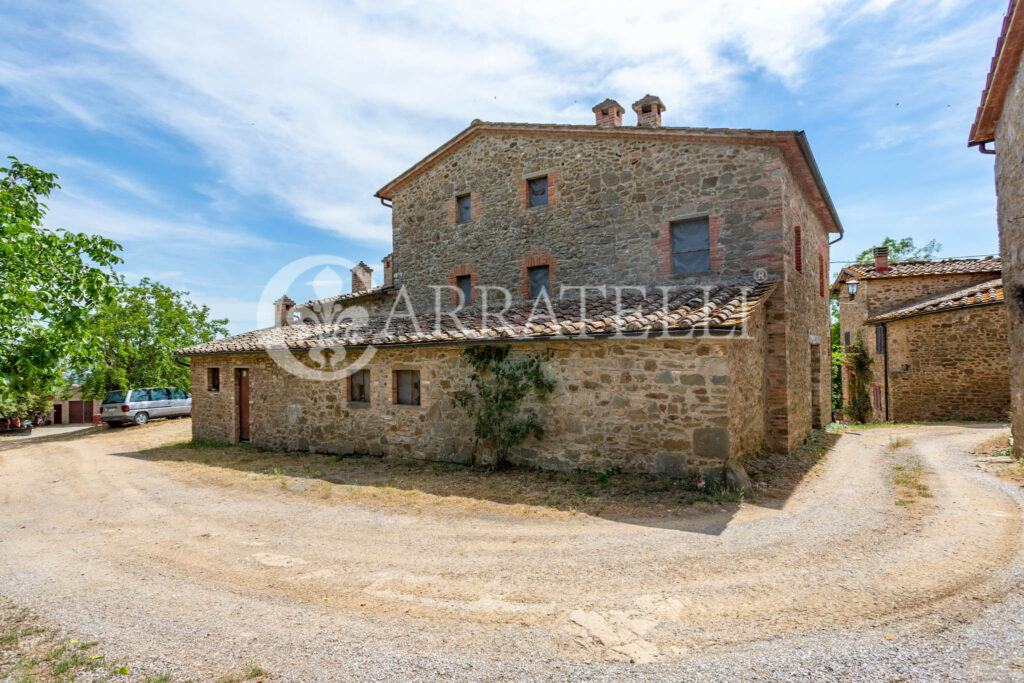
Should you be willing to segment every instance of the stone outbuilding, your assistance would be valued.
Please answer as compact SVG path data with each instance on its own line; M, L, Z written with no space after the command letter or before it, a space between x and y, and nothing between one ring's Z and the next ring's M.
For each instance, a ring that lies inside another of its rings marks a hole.
M1010 408L1009 357L1000 262L997 258L889 263L887 248L875 249L875 263L844 267L832 288L839 300L841 341L847 347L861 341L872 361L869 389L874 420L903 422L966 418L1005 421ZM843 374L843 402L850 400L852 377L847 369Z
M52 408L45 418L54 424L86 424L94 422L94 417L99 415L100 401L95 399L85 399L82 395L82 386L75 385L71 388L70 393L65 400L54 400Z
M1010 381L1013 409L1014 456L1024 459L1024 65L1024 1L1011 0L1004 20L979 108L970 133L969 145L978 147L985 153L994 154L1001 255L1003 260L1003 279L1010 351ZM986 146L995 142L995 150Z
M474 123L379 190L375 197L392 210L393 252L384 259L383 285L373 287L365 263L353 269L353 292L296 306L281 298L276 326L180 350L192 360L194 437L288 449L388 455L464 462L475 456L471 420L452 398L470 387L470 366L459 350L484 343L508 346L513 354L550 353L546 368L556 387L543 403L528 405L547 425L543 440L529 439L509 454L514 463L565 470L610 468L671 475L740 463L768 451L789 452L829 419L829 243L842 237L842 228L803 132L663 127L664 102L650 94L632 104L638 125L623 126L624 107L609 99L594 107L594 125Z

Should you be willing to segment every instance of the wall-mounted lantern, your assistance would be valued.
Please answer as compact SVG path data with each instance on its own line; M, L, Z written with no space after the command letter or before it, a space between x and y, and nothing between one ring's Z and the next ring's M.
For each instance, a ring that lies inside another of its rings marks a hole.
M859 281L855 279L851 279L846 282L847 289L851 299L856 293L859 285Z

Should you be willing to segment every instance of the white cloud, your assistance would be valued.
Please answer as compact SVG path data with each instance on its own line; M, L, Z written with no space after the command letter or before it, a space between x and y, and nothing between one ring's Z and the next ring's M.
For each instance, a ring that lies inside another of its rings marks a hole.
M389 215L372 200L373 192L475 117L491 120L590 122L590 104L611 95L627 106L648 91L661 96L668 106L667 122L691 126L742 89L745 75L756 70L787 83L798 83L807 58L829 40L828 26L847 0L791 0L783 2L646 3L642 12L586 0L483 3L474 1L335 4L320 0L285 3L246 0L161 2L97 0L86 11L53 17L68 42L85 55L56 65L41 64L16 48L0 49L0 83L24 99L59 111L88 127L142 136L150 125L162 126L192 142L233 187L243 193L271 196L305 222L363 242L385 242L390 239Z

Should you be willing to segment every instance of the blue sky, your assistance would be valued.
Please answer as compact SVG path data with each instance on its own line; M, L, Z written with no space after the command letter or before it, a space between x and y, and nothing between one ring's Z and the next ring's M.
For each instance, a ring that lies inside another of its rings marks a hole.
M0 156L11 155L61 175L62 191L50 201L49 226L112 236L125 246L123 272L134 280L145 275L191 292L193 299L230 318L233 333L255 327L261 291L280 268L304 256L327 254L376 265L390 249L390 214L371 195L393 177L473 120L592 123L591 106L609 96L627 105L649 91L666 102L665 125L805 130L848 235L833 250L833 260L845 260L887 236L940 240L944 257L989 254L998 251L992 159L965 146L994 47L1006 1L829 0L603 3L594 0L500 3L471 2L163 1L117 0L71 3L6 0L0 8ZM297 279L288 293L297 300L313 297L314 269Z

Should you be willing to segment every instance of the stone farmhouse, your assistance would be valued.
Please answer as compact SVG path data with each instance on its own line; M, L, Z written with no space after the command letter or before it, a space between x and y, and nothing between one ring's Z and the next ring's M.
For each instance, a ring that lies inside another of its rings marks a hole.
M1009 353L1000 260L996 258L889 263L887 247L874 249L874 263L843 268L831 289L839 301L841 342L848 347L861 340L871 360L870 392L874 421L919 421L968 418L1005 420L1010 407ZM852 378L848 370L843 373L843 403L850 402Z
M594 107L595 125L489 123L478 120L383 187L375 196L392 211L393 253L383 259L383 284L374 288L369 266L354 267L352 293L298 305L286 296L277 301L276 326L180 350L192 364L195 437L229 442L243 440L274 448L385 455L465 462L476 456L471 422L452 397L469 386L470 366L458 351L468 345L503 344L516 354L551 353L546 367L556 387L546 400L530 406L546 424L545 438L523 442L510 457L517 464L567 470L610 468L672 475L739 464L768 450L788 452L829 419L829 246L843 231L803 132L663 127L664 103L649 95L633 104L638 125L623 126L624 108L611 99ZM346 354L339 367L373 358L348 377L305 376L281 366L307 353L303 368L315 365L325 348ZM508 290L499 310L487 298L495 286ZM391 312L413 312L397 321Z
M969 145L976 146L983 152L996 155L995 171L998 200L998 216L1008 328L1010 348L1010 377L1013 411L1014 456L1024 459L1024 65L1024 2L1012 0L1006 14L980 105L970 133ZM994 151L985 147L993 141L995 145Z

